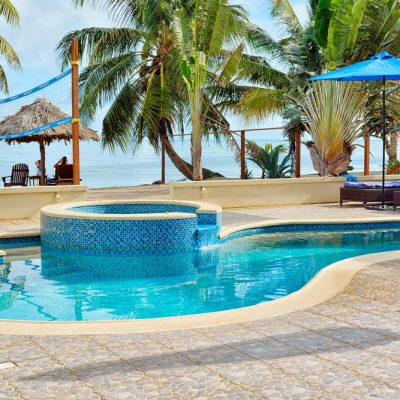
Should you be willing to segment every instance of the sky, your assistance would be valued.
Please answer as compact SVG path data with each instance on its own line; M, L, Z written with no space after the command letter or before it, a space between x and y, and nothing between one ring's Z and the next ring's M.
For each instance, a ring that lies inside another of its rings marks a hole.
M112 23L104 11L87 6L80 8L74 8L72 0L13 0L14 4L19 11L21 16L20 28L8 27L4 22L0 22L0 33L10 42L17 52L22 64L23 71L17 73L6 69L9 77L10 94L14 95L42 83L59 74L60 68L56 58L55 49L58 42L69 31L94 26L112 26ZM279 28L273 24L268 15L267 0L236 0L248 10L251 21L265 28L270 34L275 35L279 34ZM292 5L302 21L306 20L306 0L293 0ZM4 65L3 59L0 63Z

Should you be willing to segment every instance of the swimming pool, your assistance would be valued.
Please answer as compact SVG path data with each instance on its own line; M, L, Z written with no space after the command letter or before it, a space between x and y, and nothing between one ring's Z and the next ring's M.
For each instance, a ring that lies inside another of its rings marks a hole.
M281 298L300 289L325 267L337 261L360 255L400 249L400 229L378 229L370 227L353 231L328 231L261 233L231 239L198 251L158 256L83 256L54 252L43 247L41 259L14 261L0 268L0 319L44 321L81 321L142 319L213 312L245 307Z

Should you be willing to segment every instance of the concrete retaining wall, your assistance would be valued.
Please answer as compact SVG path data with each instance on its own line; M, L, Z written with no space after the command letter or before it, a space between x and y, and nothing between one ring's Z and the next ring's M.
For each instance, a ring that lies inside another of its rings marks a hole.
M9 219L19 219L36 217L40 215L40 209L45 206L59 203L81 201L87 200L87 186L74 186L50 186L42 187L38 186L32 187L24 187L0 188L0 220Z
M345 178L317 177L310 177L308 178L275 179L233 180L217 180L198 182L184 182L174 183L170 185L170 191L171 199L176 200L201 201L217 204L224 208L268 206L289 205L311 204L322 203L332 203L339 202L340 187L345 183ZM380 176L361 177L360 180L367 181L380 181ZM387 180L400 180L400 176L390 176Z

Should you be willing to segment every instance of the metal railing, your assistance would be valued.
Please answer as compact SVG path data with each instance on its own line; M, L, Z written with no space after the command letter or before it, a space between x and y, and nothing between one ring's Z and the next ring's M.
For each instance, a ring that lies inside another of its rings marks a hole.
M240 148L240 179L246 179L247 168L246 157L246 151L247 135L252 132L271 131L282 131L285 127L269 127L267 128L256 128L233 130L227 130L219 132L210 133L210 135L222 135L227 134L236 135L239 139L238 144ZM382 148L374 142L372 147L370 135L367 134L362 137L362 143L359 147L363 148L362 160L357 171L365 176L369 176L371 172L371 157L376 157L378 160L381 156ZM302 175L302 168L308 171L302 176L307 175L316 174L312 166L311 159L307 159L302 163L302 145L306 145L302 140L301 133L299 132L295 134L294 145L294 177L299 179ZM161 151L161 182L166 183L166 149L163 143ZM392 174L400 171L400 163L399 165L389 170L387 174ZM176 138L180 137L191 136L191 133L175 134ZM374 166L375 168L373 172L375 172L376 166L379 166L379 162L375 162Z

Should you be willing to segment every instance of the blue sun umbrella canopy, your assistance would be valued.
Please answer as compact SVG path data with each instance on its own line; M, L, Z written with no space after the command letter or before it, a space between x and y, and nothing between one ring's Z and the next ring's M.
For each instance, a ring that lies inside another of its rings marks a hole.
M328 80L341 81L372 81L395 80L400 80L400 59L397 57L387 52L382 52L367 60L333 71L311 78L310 81Z

